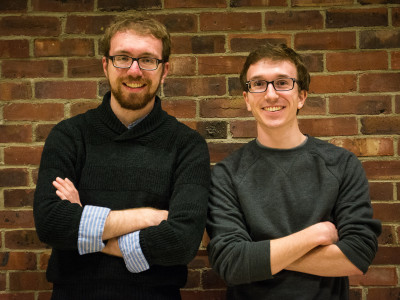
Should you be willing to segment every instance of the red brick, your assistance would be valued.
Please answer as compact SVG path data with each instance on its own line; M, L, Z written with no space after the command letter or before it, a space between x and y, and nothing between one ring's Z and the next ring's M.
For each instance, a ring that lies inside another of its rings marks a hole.
M340 9L328 10L326 13L326 22L327 28L337 28L360 27L388 26L388 12L386 8L371 8L369 9L363 8L361 9Z
M383 222L397 222L399 221L400 211L400 204L398 203L374 203L373 206L374 213L374 218L381 220Z
M97 8L101 11L118 11L137 10L142 11L140 10L157 9L162 9L162 5L161 0L137 0L133 1L127 0L115 0L111 1L107 0L98 0Z
M320 11L290 11L282 12L273 11L265 13L265 24L267 30L305 30L322 29L324 21L322 15Z
M13 1L2 1L0 4L0 11L1 13L10 12L26 12L27 10L27 0L15 0Z
M386 52L375 52L360 52L354 53L350 52L330 53L327 54L326 59L327 70L331 72L340 71L348 71L371 70L383 70L388 69L388 56Z
M57 39L39 39L35 40L34 47L35 56L40 57L68 56L94 56L94 41L91 39L74 39L65 39L61 40Z
M396 300L400 299L400 289L399 287L381 288L377 288L369 287L368 289L367 300L383 300L381 299L388 300Z
M97 99L97 86L96 82L92 81L43 81L41 82L36 82L35 87L36 94L36 98L41 99Z
M115 16L109 15L86 16L84 15L71 15L67 17L65 32L71 34L103 34L108 25L111 23Z
M0 125L0 143L23 142L28 143L32 141L32 126L30 125Z
M197 288L201 287L200 276L200 272L197 270L192 270L190 269L188 270L187 281L184 287L185 288Z
M182 300L225 300L226 298L226 291L224 290L210 290L206 291L202 290L203 291L195 290L187 290L183 289L182 291L181 289L181 294Z
M0 299L5 300L32 300L36 299L33 297L35 297L34 293L9 293L5 294L1 294L2 298Z
M226 8L226 1L224 0L194 0L190 1L184 0L164 0L164 8Z
M164 92L165 96L169 97L178 96L188 96L192 97L214 95L223 96L226 92L226 87L225 78L221 77L202 77L200 78L167 78L164 84Z
M277 6L286 7L287 5L287 0L267 0L269 1L263 0L230 0L230 7L273 7Z
M0 291L4 291L6 290L6 286L7 274L5 273L0 273Z
M79 114L84 113L90 109L92 109L97 108L100 104L100 102L98 101L84 101L86 102L79 101L81 102L73 103L71 106L71 117Z
M203 237L201 243L201 247L205 249L207 249L208 245L210 241L210 239L206 231L203 235Z
M322 97L314 97L310 96L312 97L308 97L303 108L302 107L299 113L299 114L304 115L325 115L326 113L326 100Z
M25 58L29 57L29 41L27 40L3 40L1 41L0 42L0 58Z
M356 75L348 74L342 74L340 75L318 75L312 76L310 85L309 92L313 94L338 93L346 93L353 92L357 90L357 79Z
M361 120L361 133L366 134L400 134L400 116L386 116L384 117L378 116L374 117L363 117Z
M317 32L299 33L295 35L294 44L296 50L341 50L356 49L356 36L355 32L328 32Z
M397 183L397 200L400 200L400 183ZM400 142L399 143L400 145ZM400 235L399 236L400 238Z
M32 0L32 6L34 11L38 11L61 12L88 12L93 11L94 7L94 0L86 0L82 1L70 0L57 1L51 0Z
M36 16L7 16L0 19L0 35L5 36L56 36L60 34L61 30L61 24L59 18L54 17Z
M385 286L396 285L398 277L397 276L395 267L370 267L368 272L364 275L349 276L351 286L352 285L362 285L366 286L370 285L379 286Z
M25 82L21 81L23 82L4 82L0 83L0 101L18 100L23 99L31 99L32 97L32 90L31 85L29 82Z
M389 201L394 200L393 197L393 184L388 182L370 182L369 184L370 192L370 196L372 201L378 201L376 200L385 201Z
M399 70L400 68L400 52L392 52L391 55L391 66L393 70Z
M41 146L29 147L17 147L6 147L4 150L4 162L9 165L39 165L43 148Z
M187 100L163 100L162 102L162 106L165 111L169 114L177 118L195 118L196 116L196 103L195 101Z
M225 283L217 273L212 269L207 269L202 272L202 280L203 288L206 289L219 289L226 288L226 284Z
M292 6L295 7L306 7L325 6L333 6L333 5L337 6L353 4L354 0L292 0Z
M378 248L378 251L375 258L372 263L375 265L386 265L390 264L391 265L396 264L400 264L400 247L396 246L386 247L382 247L382 246Z
M159 21L166 26L167 30L171 33L177 33L181 32L186 33L193 32L197 32L198 30L197 16L194 14L176 14L168 13L170 14L162 15L156 15L155 18Z
M208 36L172 36L171 39L172 46L171 49L172 54L198 54L221 53L225 53L225 37L221 35L214 35Z
M357 120L352 117L341 117L339 118L334 118L312 119L299 119L299 125L302 132L309 135L321 137L326 136L340 136L355 135L358 133L357 124Z
M27 186L28 182L28 174L27 169L15 168L9 168L5 169L0 169L0 187L12 187L23 186Z
M48 292L38 292L38 296L37 300L51 300L52 296L52 292L50 291Z
M222 160L244 145L243 143L214 143L210 142L209 144L208 142L208 147L210 154L210 159L212 163L216 163Z
M354 153L357 157L368 156L392 156L394 153L393 143L393 139L389 138L356 138L358 139L350 138L335 138L330 141L331 143L344 148Z
M31 252L1 252L0 255L0 270L35 270L36 268L36 254Z
M382 225L382 232L380 236L378 237L378 241L379 245L383 245L394 244L395 242L395 232L393 226L389 225Z
M49 252L45 252L40 255L39 269L42 270L47 270L48 264L50 257L51 254Z
M234 74L236 75L240 73L243 65L247 57L239 56L209 56L207 57L198 57L199 74L206 75L230 74Z
M34 191L36 190L32 189L19 189L11 190L7 189L9 190L4 190L4 205L6 208L15 207L32 207L33 205Z
M52 284L47 281L45 272L15 272L9 274L10 280L10 290L13 291L36 290L47 290L52 288Z
M238 96L243 97L243 90L240 82L238 76L234 76L236 77L229 77L228 80L228 85L229 95L232 96Z
M234 52L249 52L261 45L263 45L266 43L279 44L283 43L284 44L290 45L291 41L291 36L284 34L250 34L230 34L229 37L229 48Z
M360 92L364 93L371 92L398 92L400 84L400 73L396 72L397 73L372 73L364 74L360 75Z
M399 30L372 30L368 31L360 31L360 49L380 49L393 48L397 48L400 43L400 34Z
M104 73L102 64L101 59L95 59L90 58L88 59L70 59L68 62L68 77L73 78L83 78L100 77L104 77Z
M195 57L191 57L187 56L189 57L171 57L170 59L170 63L169 76L182 76L195 75L196 73L196 59Z
M261 21L261 13L240 13L231 12L227 13L200 13L200 31L219 31L223 30L236 31L256 31L261 30L262 26Z
M322 72L324 69L324 59L322 54L318 53L314 53L310 54L301 54L303 61L307 68L309 72Z
M257 126L256 121L252 120L246 121L236 120L234 120L230 122L230 131L233 138L255 138L257 135Z
M196 123L196 127L195 129L206 139L226 139L227 137L227 123L224 121L209 121L205 122L198 122Z
M59 103L43 103L39 104L25 103L13 103L15 104L10 104L4 107L4 120L16 120L35 121L39 120L48 121L58 121L64 118L64 105Z
M63 77L64 69L63 62L59 60L34 61L26 60L18 60L20 61L13 60L3 61L2 67L2 71L3 77L8 78L26 78L49 77Z
M35 141L38 142L44 142L52 128L53 128L55 124L38 124L35 130Z
M388 114L392 112L392 104L390 96L334 96L329 98L329 112L333 114L348 114L367 115Z
M393 7L392 10L392 22L393 26L395 26L399 27L400 25L400 7Z
M191 269L199 269L210 268L210 264L208 258L207 251L203 250L201 250L197 253L199 254L188 264L188 268ZM203 253L204 251L204 255Z
M37 249L49 247L44 244L40 242L35 230L16 230L10 231L5 232L5 247L7 248L19 250L24 250L28 249L37 250Z
M31 210L23 211L15 211L8 210L4 211L0 211L0 226L3 228L15 228L26 227L24 228L31 227L29 228L35 227L35 225L33 221L33 215Z
M350 287L349 292L349 300L363 300L362 296L363 294L363 292L361 288L358 288Z
M252 116L251 112L247 111L245 102L243 98L235 98L231 99L223 98L218 98L216 99L205 99L200 102L200 116L204 118L226 118L247 117Z
M400 179L400 160L398 161L390 160L392 161L367 161L363 162L363 166L366 172L368 179L372 180L376 180L383 179L390 180L394 179L396 180Z

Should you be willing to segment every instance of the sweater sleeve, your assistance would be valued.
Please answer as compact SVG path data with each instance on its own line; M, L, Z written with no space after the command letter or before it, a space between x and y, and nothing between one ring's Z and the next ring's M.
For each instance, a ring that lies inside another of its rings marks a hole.
M223 162L213 167L207 225L207 231L211 239L208 248L210 263L219 275L229 284L236 285L249 283L268 279L272 278L270 262L270 240L253 241L246 228L246 224L234 186L231 172Z
M76 170L79 166L78 155L80 148L79 143L80 137L75 134L67 122L63 121L54 127L47 139L43 150L34 198L33 211L36 229L39 239L43 242L48 244L52 247L64 250L77 250L77 245L79 226L83 208L77 204L73 204L65 200L60 200L52 183L57 177L68 178L77 186L77 182L78 178Z
M337 203L335 207L335 220L339 235L339 241L337 245L350 261L364 273L368 270L368 268L376 254L378 246L377 238L381 232L381 224L379 220L373 219L373 213L369 196L369 189L368 182L361 164L355 155L350 155L347 160L340 165L344 167L342 175Z
M171 196L169 202L169 210L168 220L162 222L157 226L152 226L140 231L140 245L144 255L150 266L155 265L171 266L172 265L186 265L194 258L197 253L204 232L206 219L210 177L210 165L208 149L205 141L198 133L194 132L176 141L176 148L178 146L176 164L173 171L174 177Z

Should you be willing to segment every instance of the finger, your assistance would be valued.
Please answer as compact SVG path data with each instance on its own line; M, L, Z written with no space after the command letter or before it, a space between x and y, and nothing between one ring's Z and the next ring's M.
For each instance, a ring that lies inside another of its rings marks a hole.
M69 194L68 190L65 189L63 185L58 182L60 181L53 181L53 185L55 188L66 196L67 196L68 198Z
M66 200L67 199L63 193L62 193L58 190L57 189L56 193L58 197L62 200Z

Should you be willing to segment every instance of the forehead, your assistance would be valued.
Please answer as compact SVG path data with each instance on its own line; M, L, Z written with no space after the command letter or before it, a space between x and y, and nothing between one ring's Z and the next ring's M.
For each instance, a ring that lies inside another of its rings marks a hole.
M253 64L251 64L248 70L247 75L247 81L256 78L262 78L266 79L273 80L278 77L290 77L297 78L297 71L296 67L293 62L286 60L280 60L262 59Z
M156 38L150 34L140 34L132 30L118 31L111 39L110 44L110 55L122 54L126 54L134 56L141 54L153 54L157 58L161 57L162 53L162 41Z

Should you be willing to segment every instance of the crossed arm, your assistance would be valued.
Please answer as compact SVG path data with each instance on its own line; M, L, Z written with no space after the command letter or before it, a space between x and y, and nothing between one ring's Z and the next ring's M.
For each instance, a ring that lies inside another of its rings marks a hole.
M142 207L144 208L126 209L127 210L110 211L105 223L103 232L102 239L108 241L102 252L106 254L123 257L118 245L118 237L136 231L152 226L158 226L163 220L167 220L168 216L168 211L164 210L160 210L148 207ZM53 186L57 189L56 194L62 200L67 200L72 203L75 203L82 206L80 201L79 194L74 185L68 178L63 179L58 177L53 182Z

